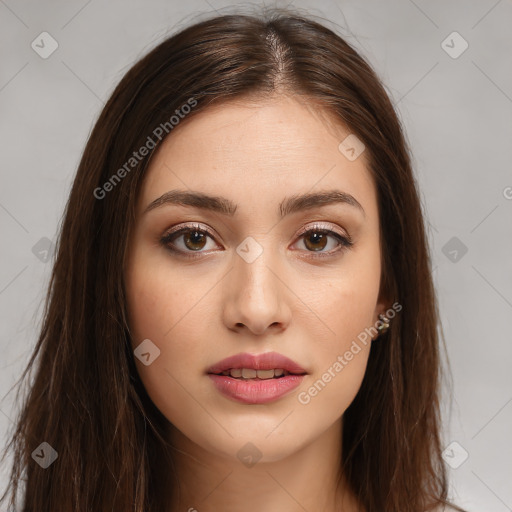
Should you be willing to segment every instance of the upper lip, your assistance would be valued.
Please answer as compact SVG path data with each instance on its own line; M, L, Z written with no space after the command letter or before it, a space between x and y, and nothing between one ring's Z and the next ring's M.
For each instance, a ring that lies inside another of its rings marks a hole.
M226 370L239 368L240 369L271 370L269 369L283 369L290 373L299 374L306 374L307 372L297 363L285 356L276 352L268 352L254 355L247 353L240 353L224 359L216 363L207 370L207 373L220 373Z

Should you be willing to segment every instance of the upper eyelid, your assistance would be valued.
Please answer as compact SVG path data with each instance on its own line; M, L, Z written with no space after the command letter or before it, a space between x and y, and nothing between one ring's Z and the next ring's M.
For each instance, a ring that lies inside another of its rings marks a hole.
M325 221L313 221L313 224L307 225L300 229L296 236L301 236L309 231L317 229L320 230L332 231L338 235L343 236L347 238L351 238L347 231L342 228L342 233L338 232L338 228L333 226L333 224Z
M180 227L176 227L171 228L164 233L163 237L168 237L174 235L183 231L196 229L200 231L204 231L213 238L215 237L215 234L209 229L198 223L191 224L177 225Z

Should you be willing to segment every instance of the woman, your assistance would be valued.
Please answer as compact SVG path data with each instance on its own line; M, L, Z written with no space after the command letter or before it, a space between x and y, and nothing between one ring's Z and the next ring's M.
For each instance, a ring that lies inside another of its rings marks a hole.
M407 512L442 510L448 504L446 470L442 463L439 415L439 318L421 206L402 129L385 90L365 60L338 35L316 22L285 10L261 16L220 16L196 24L167 39L131 68L106 104L87 143L66 207L39 340L23 378L39 356L36 375L9 446L14 448L11 494L16 494L19 479L25 473L23 510L193 511L244 510Z

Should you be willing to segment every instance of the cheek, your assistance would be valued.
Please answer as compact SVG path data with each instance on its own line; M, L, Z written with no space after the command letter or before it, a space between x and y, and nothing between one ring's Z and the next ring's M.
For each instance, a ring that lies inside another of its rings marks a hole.
M187 391L192 389L198 373L204 369L197 364L204 359L204 342L208 340L207 303L205 299L208 291L214 285L207 280L193 278L189 273L177 272L165 261L152 260L136 254L125 276L128 312L132 344L134 351L145 340L149 339L159 354L147 366L136 356L135 361L138 373L150 398L168 419L174 421L191 408L193 403Z
M201 308L201 301L205 296L208 290L208 283L201 279L195 279L188 273L177 270L176 265L172 265L165 256L159 255L154 257L140 249L135 255L125 275L125 282L130 326L132 334L132 340L135 346L144 339L149 338L161 349L166 349L169 339L176 337L175 333L180 331L190 320L200 314Z
M375 312L379 291L379 266L363 265L357 267L352 267L345 272L333 273L327 278L322 281L329 284L309 296L309 304L320 320L324 327L320 337L314 337L317 341L314 345L315 352L318 351L319 358L324 365L328 366L335 361L337 356L342 354L349 349L353 340L358 340L363 348L365 343L369 343L371 339L371 332L369 328L373 325ZM304 324L303 328L307 328Z

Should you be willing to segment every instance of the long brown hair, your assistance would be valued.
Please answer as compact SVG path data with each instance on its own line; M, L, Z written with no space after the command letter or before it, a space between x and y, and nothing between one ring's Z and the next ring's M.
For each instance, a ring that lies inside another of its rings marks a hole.
M291 11L274 9L261 14L216 16L188 27L159 44L127 72L104 107L86 145L64 213L38 341L21 379L36 369L8 447L15 453L10 482L12 507L23 481L23 511L160 511L165 509L161 463L172 465L172 456L164 449L166 420L148 397L136 371L127 320L122 267L134 218L134 207L150 156L174 127L170 117L186 112L185 123L213 104L244 96L264 98L271 94L285 92L309 100L349 128L368 148L370 170L377 188L383 258L381 286L388 297L396 298L404 307L371 350L367 370L359 392L343 416L343 470L348 482L367 512L419 512L447 503L447 473L441 456L440 419L441 370L439 316L424 221L406 140L390 99L371 66L345 40L324 25ZM44 470L31 454L45 441L58 453L57 459ZM142 146L151 147L144 157L133 156Z

